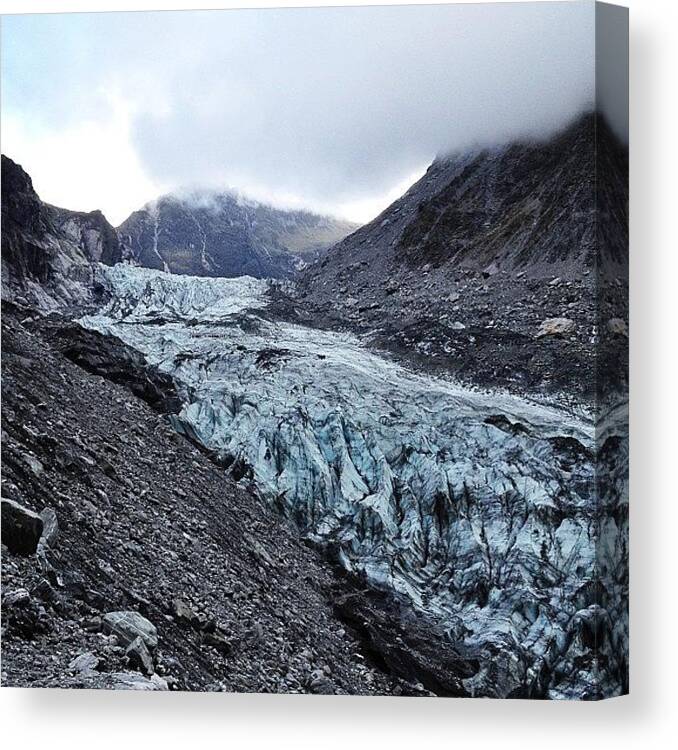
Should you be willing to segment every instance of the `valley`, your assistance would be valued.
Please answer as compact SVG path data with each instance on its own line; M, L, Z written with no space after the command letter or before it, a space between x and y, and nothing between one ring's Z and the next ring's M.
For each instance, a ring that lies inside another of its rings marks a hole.
M357 229L314 215L274 210L223 194L206 206L169 196L136 212L116 231L98 211L86 215L42 203L23 169L3 156L3 520L3 545L3 593L11 684L118 687L598 700L628 689L628 362L625 177L628 159L608 131L587 114L549 142L514 144L436 159L423 179L370 223ZM142 633L134 640L111 624L121 615ZM602 167L597 190L590 179L596 144ZM59 521L60 534L47 539L43 517ZM27 527L43 530L30 545L22 535Z

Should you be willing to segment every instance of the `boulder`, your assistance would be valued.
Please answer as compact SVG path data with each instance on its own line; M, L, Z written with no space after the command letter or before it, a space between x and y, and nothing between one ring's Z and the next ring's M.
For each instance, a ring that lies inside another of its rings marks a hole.
M36 477L40 477L44 471L44 467L42 463L35 457L29 454L25 454L24 459L28 465L28 466L31 471Z
M137 612L131 611L116 611L105 614L102 619L102 628L104 633L115 635L123 647L127 647L137 638L141 638L149 650L154 650L158 644L157 628L147 619Z
M48 547L53 549L56 545L59 531L58 520L55 511L51 508L47 507L39 514L43 524L43 528L39 543L40 548Z
M258 560L266 565L270 566L274 566L275 562L271 556L263 546L256 540L252 540L252 551L255 556Z
M110 675L110 683L105 686L113 689L122 690L164 691L169 689L167 682L162 678L154 674L149 678L137 673L131 672L117 672Z
M126 650L126 655L130 661L130 665L134 668L149 676L153 674L155 670L152 656L145 643L141 637L136 637L129 645Z
M482 271L483 278L488 278L494 276L499 272L499 268L496 263L492 263Z
M544 336L559 336L571 334L575 329L576 326L574 321L568 318L551 318L543 320L536 334L536 338L540 338Z
M7 608L16 607L26 607L31 601L30 593L24 588L20 588L6 593L2 600L3 607Z
M1 516L2 530L1 535L2 541L12 553L23 555L35 554L43 531L43 520L38 514L11 500L2 497L1 504Z
M177 623L186 627L200 628L200 617L192 608L188 606L184 600L178 598L171 601L171 612L174 619Z
M84 652L73 659L68 666L69 671L84 674L90 674L96 671L100 661L96 655L90 652Z
M322 695L331 695L336 693L336 690L334 686L322 669L314 669L311 674L308 681L308 688L312 693Z
M388 280L385 286L385 291L387 295L392 295L399 291L400 287L397 281L393 280Z
M2 622L5 634L27 640L33 640L36 636L45 634L51 630L51 621L45 609L40 602L34 599L26 589L22 588L5 593L2 600Z
M621 336L628 337L629 333L628 331L628 327L625 321L619 318L613 318L608 321L608 329L610 333Z

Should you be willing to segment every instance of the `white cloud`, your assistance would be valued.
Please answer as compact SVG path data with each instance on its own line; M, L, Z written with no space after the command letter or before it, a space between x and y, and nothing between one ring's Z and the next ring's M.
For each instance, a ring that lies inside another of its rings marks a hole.
M2 149L24 168L32 176L34 187L43 201L82 212L101 208L111 223L118 225L134 210L163 192L163 186L148 177L130 140L129 113L121 100L110 97L110 115L102 120L84 120L57 130L41 131L25 127L23 118L13 115L4 116L2 124Z
M26 166L46 199L77 208L101 207L113 221L164 191L186 186L231 186L257 199L335 213L363 221L377 213L429 164L438 152L551 131L594 102L594 4L589 2L371 7L172 13L86 14L12 18L3 22L3 150Z

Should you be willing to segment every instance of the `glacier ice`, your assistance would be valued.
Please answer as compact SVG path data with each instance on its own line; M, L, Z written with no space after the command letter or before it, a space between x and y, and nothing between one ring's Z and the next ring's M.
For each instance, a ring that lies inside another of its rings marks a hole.
M373 351L353 335L264 319L268 282L245 277L230 279L197 278L120 265L98 268L99 280L110 291L110 301L97 313L80 319L83 326L119 337L174 379L184 403L175 426L228 460L248 467L258 491L313 539L333 546L344 567L372 585L406 598L418 610L447 623L450 639L479 658L480 670L465 683L470 695L507 695L531 685L534 693L557 698L597 697L621 692L625 657L625 561L626 487L617 455L627 449L627 439L613 413L602 427L589 416L503 393L474 391L443 379L418 374ZM601 486L596 494L597 451L602 439L608 450Z

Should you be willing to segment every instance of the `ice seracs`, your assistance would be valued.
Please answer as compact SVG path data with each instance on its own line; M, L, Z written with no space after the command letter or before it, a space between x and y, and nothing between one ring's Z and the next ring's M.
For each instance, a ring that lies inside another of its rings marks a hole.
M449 637L485 665L465 686L471 694L509 695L529 685L535 694L556 697L592 697L621 691L616 651L601 660L599 650L622 640L626 621L613 609L623 602L623 488L615 487L615 462L608 466L609 491L603 508L596 502L596 438L594 422L556 408L505 394L470 391L448 381L417 374L372 351L355 336L263 319L259 312L266 304L266 282L249 278L213 279L174 276L158 271L122 266L99 268L100 279L111 300L98 314L81 319L84 326L118 336L173 378L185 403L174 425L225 458L247 468L260 493L316 541L333 546L343 565L371 585L407 598L420 612L447 622ZM609 421L605 438L623 446L627 438ZM594 576L604 569L605 582Z

